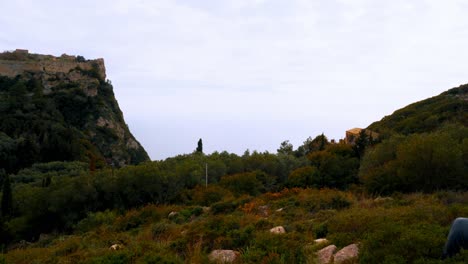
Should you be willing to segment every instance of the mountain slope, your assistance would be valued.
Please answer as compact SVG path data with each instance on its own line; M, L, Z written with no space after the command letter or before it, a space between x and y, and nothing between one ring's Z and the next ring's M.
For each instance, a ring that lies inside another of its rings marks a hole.
M79 160L89 162L91 167L98 167L110 164L121 166L149 160L147 153L130 132L124 120L123 115L114 96L112 85L106 79L104 61L100 59L94 60L86 60L80 56L76 57L65 55L58 57L48 55L30 54L24 51L0 53L0 121L0 163L7 172L13 172L38 162Z
M451 89L437 96L418 102L409 105L396 111L392 114L383 118L382 120L373 123L367 128L378 133L389 135L397 133L407 135L407 134L429 132L433 131L447 123L452 124L458 124L464 126L468 126L468 83L459 87Z

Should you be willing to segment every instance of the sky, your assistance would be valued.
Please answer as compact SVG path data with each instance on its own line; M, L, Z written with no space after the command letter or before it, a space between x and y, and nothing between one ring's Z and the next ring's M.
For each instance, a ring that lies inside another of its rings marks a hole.
M343 138L346 130L356 127L365 127L404 106L439 94L448 89L468 82L468 0L396 0L390 1L356 0L86 0L75 1L61 0L0 0L0 52L18 48L27 49L32 53L81 55L88 59L105 58L108 79L112 81L116 98L131 131L154 160L194 152L199 138L203 140L204 152L225 151L241 154L247 149L275 153L281 142L288 140L297 148L308 138L324 133L330 140Z

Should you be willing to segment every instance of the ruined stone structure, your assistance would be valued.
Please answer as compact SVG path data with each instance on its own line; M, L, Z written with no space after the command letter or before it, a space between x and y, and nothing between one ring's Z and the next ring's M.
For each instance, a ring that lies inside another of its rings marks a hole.
M377 140L379 136L379 134L370 130L366 129L356 128L351 129L346 131L345 143L349 144L354 145L356 140L359 136L362 130L365 130L366 135L370 137L374 140Z
M18 49L13 52L8 52L0 53L0 72L4 75L11 77L14 77L25 72L35 73L40 72L48 74L52 74L63 73L67 74L71 71L77 68L87 71L96 69L102 81L106 79L104 60L102 58L80 62L78 61L76 56L72 56L64 54L60 57L56 57L49 55L31 54L26 50Z

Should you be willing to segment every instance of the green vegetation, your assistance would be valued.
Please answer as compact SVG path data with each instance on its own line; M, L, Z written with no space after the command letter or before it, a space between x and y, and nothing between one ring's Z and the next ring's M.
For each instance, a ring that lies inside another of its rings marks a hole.
M229 191L224 189L225 196L221 198L224 203L234 205L232 209L219 214L213 210L219 202L211 204L210 210L202 209L201 205L178 205L174 204L162 205L151 204L129 211L109 210L88 214L66 234L56 232L42 236L36 242L17 249L11 249L4 256L9 263L29 263L33 259L38 263L52 263L68 261L75 263L207 263L210 250L224 248L239 250L241 254L241 263L314 263L314 252L328 244L316 245L312 240L326 235L330 242L340 247L356 242L361 244L360 263L462 263L468 259L466 254L444 261L439 260L450 223L456 216L468 214L467 193L439 192L432 194L420 194L398 195L385 199L374 199L353 193L327 189L304 189L294 188L255 196L242 196L234 200ZM271 234L268 229L279 225L284 225L288 233L281 235ZM122 250L113 251L108 248L114 244L124 245ZM204 192L205 187L199 187L193 192ZM179 212L174 216L169 216L171 212Z
M5 252L0 258L1 263L209 263L208 254L215 249L233 249L240 252L240 263L314 263L314 252L329 244L315 244L313 239L325 237L339 248L355 242L360 244L359 263L467 263L468 254L463 252L454 258L442 261L440 258L451 221L457 217L468 215L468 167L467 86L462 86L398 111L368 128L381 134L380 140L373 140L363 131L354 145L329 142L324 134L308 139L296 149L287 141L282 142L276 154L246 151L242 156L225 152L204 155L201 138L192 154L117 168L106 166L106 159L116 152L105 147L123 139L109 126L89 126L108 113L119 113L113 121L124 122L114 98L110 84L101 80L98 89L101 96L86 96L78 84L65 83L47 95L39 83L19 77L13 79L0 77L0 163L1 202L0 243ZM144 161L146 153L137 150L126 157L133 163ZM269 229L282 225L286 230L286 234L272 234ZM208 165L208 187L205 181L205 166ZM119 250L108 249L115 244L121 245ZM84 74L92 77L97 73L92 70ZM99 112L104 105L107 112Z
M445 124L454 124L463 126L467 126L468 122L468 83L459 87L451 89L439 95L410 105L394 112L392 115L384 117L381 121L375 122L368 127L371 130L379 133L385 137L395 134L400 134L407 135L415 133L425 133L435 131Z
M116 134L115 130L105 126L97 126L97 121L101 117L111 120L116 124L120 124L125 130L125 138L132 137L125 124L121 113L114 98L111 85L103 81L97 82L95 87L99 92L97 96L87 96L78 82L63 82L51 88L52 92L46 94L43 85L33 76L25 76L11 78L0 76L0 131L0 163L7 173L15 173L38 162L65 161L78 161L88 162L94 158L98 169L106 165L106 159L113 160L117 165L122 158L133 164L148 160L147 154L141 147L137 149L127 149L121 139ZM91 71L90 75L96 75L95 71ZM115 153L119 153L118 161Z

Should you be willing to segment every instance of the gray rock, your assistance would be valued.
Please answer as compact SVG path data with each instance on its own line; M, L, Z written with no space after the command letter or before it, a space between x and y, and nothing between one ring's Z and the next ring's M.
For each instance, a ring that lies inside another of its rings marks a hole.
M270 230L271 233L276 234L282 234L286 233L286 231L284 227L282 226L278 226L276 227L275 227L271 229Z
M208 257L210 261L220 263L232 263L236 261L237 261L240 256L240 254L238 251L230 250L213 250L209 255Z
M347 261L358 258L359 253L359 248L357 244L352 244L343 248L337 252L334 256L334 262L332 263L336 264L345 263L343 262Z
M335 245L330 245L322 249L317 252L317 259L319 264L328 264L333 262L333 256L337 248Z

